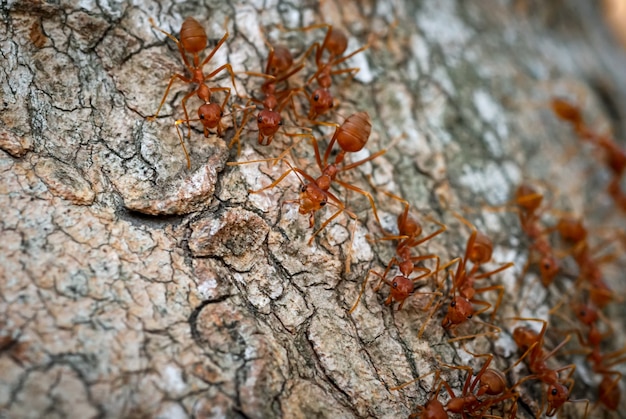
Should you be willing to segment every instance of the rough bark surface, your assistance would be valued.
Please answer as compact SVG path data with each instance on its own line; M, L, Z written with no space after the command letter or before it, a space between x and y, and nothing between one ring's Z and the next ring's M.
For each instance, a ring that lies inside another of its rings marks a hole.
M438 313L430 322L422 339L416 336L428 314L418 309L427 301L415 295L400 312L384 305L387 289L375 293L369 284L359 307L348 315L369 268L381 272L395 251L389 242L370 243L365 234L381 235L365 198L340 192L360 218L355 225L342 215L308 245L312 231L295 205L281 202L296 198L300 182L294 175L261 195L246 192L266 185L287 169L284 165L253 164L234 167L224 165L237 156L226 146L234 131L228 129L224 139L195 132L188 144L193 168L187 171L173 121L182 117L179 104L188 87L176 83L157 122L144 119L155 111L171 73L185 71L174 43L150 27L149 18L176 36L185 17L196 16L213 41L222 37L225 24L231 36L208 67L230 62L236 71L262 71L267 53L259 27L295 51L303 51L324 32L279 32L273 24L294 28L325 21L349 31L351 50L373 37L371 47L348 63L362 69L350 84L335 83L341 116L365 109L372 117L374 129L367 148L371 152L387 147L398 136L406 134L387 154L343 178L367 190L369 173L377 186L403 196L422 213L446 223L448 232L419 249L440 255L443 262L461 254L469 232L447 209L461 212L496 241L495 262L515 261L517 268L500 276L507 289L500 317L545 313L573 283L567 279L547 292L537 287L514 288L528 251L512 213L481 210L481 203L503 204L522 179L545 179L555 188L560 208L577 211L604 228L624 228L602 188L608 175L590 149L581 147L567 126L553 118L545 103L553 94L579 95L593 124L624 135L623 111L626 100L625 58L605 33L596 10L585 2L408 0L314 1L96 2L47 2L31 0L0 2L1 105L0 140L0 417L288 417L404 417L427 400L432 378L399 391L389 389L435 369L438 362L479 367L482 362L448 342ZM503 369L518 358L509 333L514 325L501 320L498 340L479 338L467 345L475 351L497 353L496 365ZM255 133L244 134L241 160L277 156L292 140L279 135L270 147L257 146ZM375 192L384 225L390 232L403 205ZM595 400L594 375L580 367L574 396ZM305 140L294 149L295 163L315 173L313 154ZM259 80L240 74L239 94L258 94ZM617 261L607 267L607 277L621 293L624 288ZM525 417L538 403L539 390L526 395L518 416ZM460 389L466 373L452 369L444 374L454 388ZM615 308L615 348L623 342L623 325ZM353 227L355 231L349 274L344 271ZM567 406L566 415L580 415L580 406ZM469 323L467 333L482 329L478 323ZM227 76L216 83L229 85Z

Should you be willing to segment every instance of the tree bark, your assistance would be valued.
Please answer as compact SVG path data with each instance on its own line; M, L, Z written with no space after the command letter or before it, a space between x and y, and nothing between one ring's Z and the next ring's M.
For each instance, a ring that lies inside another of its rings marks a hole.
M527 282L515 288L529 251L513 212L486 209L505 203L522 180L548 185L553 207L582 214L595 229L624 229L624 222L604 190L609 174L591 148L583 147L567 125L555 118L547 105L550 98L561 94L579 100L591 125L625 134L626 58L606 33L598 11L584 2L500 1L292 1L68 3L31 1L2 3L0 153L0 417L405 417L428 400L433 376L398 391L392 388L438 368L459 395L467 372L438 366L442 363L480 368L484 360L470 355L441 328L442 311L430 318L423 308L431 296L413 295L400 312L383 304L389 287L374 292L371 278L354 313L349 313L371 268L381 274L394 254L393 242L367 240L383 235L366 200L357 193L335 192L359 218L356 223L343 213L309 244L313 231L294 203L301 183L294 174L263 194L248 193L277 179L288 167L266 163L226 166L226 162L276 157L295 140L279 134L269 147L258 146L255 132L243 131L241 156L227 146L235 130L205 138L196 126L187 145L193 166L188 171L173 122L184 117L179 103L190 87L176 81L156 122L145 119L154 113L173 72L187 76L176 45L148 21L177 37L184 18L194 16L207 31L211 48L227 28L231 35L206 70L229 62L237 73L239 96L259 96L261 80L238 72L263 72L268 51L261 34L298 52L323 39L324 29L282 32L276 23L292 29L327 21L350 34L348 52L370 41L370 47L347 62L360 70L352 82L335 77L333 90L340 104L330 118L338 122L356 111L368 111L374 128L366 148L371 153L391 146L384 156L340 176L344 181L374 193L384 229L392 232L403 205L380 192L386 190L405 198L430 232L437 227L427 217L444 222L448 231L418 248L419 254L438 254L442 264L462 254L470 231L451 214L458 211L495 241L494 265L514 260L516 267L489 281L506 285L505 299L498 316L499 337L479 337L467 342L466 349L496 355L493 366L504 370L519 357L511 337L514 316L541 317L575 287L568 277L546 291ZM289 161L309 173L319 173L308 139L298 142ZM531 417L541 403L540 385L524 384L518 417ZM597 378L581 365L573 397L595 400ZM623 308L612 306L609 313L615 326L615 349L624 341ZM607 281L623 294L619 258L606 266ZM486 327L473 320L460 333L481 333ZM575 417L585 409L568 403L564 414ZM316 227L334 212L330 205L319 213ZM210 86L230 86L229 78L221 74ZM316 138L329 138L333 130L316 127ZM193 119L199 104L194 96L187 104ZM287 120L288 131L301 131L296 120ZM553 345L562 335L550 334ZM314 72L310 59L305 74ZM554 365L569 362L559 356Z

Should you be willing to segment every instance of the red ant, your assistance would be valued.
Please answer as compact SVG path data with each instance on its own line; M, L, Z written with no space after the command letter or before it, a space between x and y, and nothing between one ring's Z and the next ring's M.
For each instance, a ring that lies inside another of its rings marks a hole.
M524 232L531 241L530 250L538 253L540 257L539 266L541 281L544 287L548 287L553 281L560 270L559 263L555 256L552 248L546 236L546 232L542 230L539 224L539 220L541 211L539 210L544 196L538 192L532 186L525 184L521 184L516 191L515 202L520 209L519 216L521 227ZM523 270L526 271L527 267Z
M168 95L174 81L178 79L185 83L198 85L196 89L185 95L181 101L185 116L183 120L177 121L177 125L181 122L186 122L188 126L188 138L190 138L191 132L190 120L186 106L187 100L195 94L205 103L198 110L199 120L203 123L205 136L208 136L208 128L217 128L220 136L222 129L220 122L223 115L223 111L230 96L230 87L209 87L204 83L224 70L229 72L233 86L236 91L234 73L230 64L224 64L209 74L205 76L202 69L212 58L229 36L228 31L201 63L198 54L207 47L207 35L202 26L193 17L189 17L183 22L180 33L180 41L172 35L157 27L152 17L149 21L153 27L164 34L175 42L186 67L191 75L191 79L177 73L171 77L161 102L155 114L149 117L148 120L155 120L159 113ZM211 102L211 94L218 91L226 91L226 96L221 106ZM192 54L193 64L189 63L186 53ZM190 167L189 157L181 140L187 159L188 167Z
M519 364L526 358L528 367L531 374L519 381L516 386L527 380L533 379L537 379L548 386L547 397L547 405L546 415L550 417L554 415L563 405L566 401L575 402L583 401L581 400L570 400L569 397L575 381L571 377L575 370L576 366L572 364L554 370L549 368L546 363L552 356L570 340L570 334L551 351L546 354L543 349L544 345L544 338L547 327L547 322L540 319L515 317L511 320L529 321L533 321L542 323L542 330L538 333L527 327L521 326L514 329L513 338L520 350L524 352L522 356L510 367L505 372L505 373ZM559 371L570 370L567 376L563 381L559 378ZM543 403L539 413L543 411ZM586 402L588 408L588 401L584 400Z
M606 134L597 134L588 128L583 119L580 108L564 99L558 98L554 98L551 102L551 106L557 117L571 124L574 130L582 140L593 144L603 150L605 162L607 166L613 175L607 190L610 195L622 210L626 211L626 195L621 191L620 184L623 175L626 170L626 151L620 147L613 138Z
M500 285L495 285L479 288L474 287L475 281L486 278L503 271L514 265L511 261L491 271L476 275L477 271L481 265L490 261L492 256L493 245L490 239L483 234L478 232L474 226L457 213L453 214L464 224L470 228L472 232L467 242L464 257L455 259L447 265L458 262L456 273L453 278L452 297L448 310L442 322L442 326L446 329L455 328L477 314L481 314L493 306L489 303L475 298L476 294L494 290L498 292L498 297L490 318L493 320L500 305L504 292L504 287ZM481 305L485 307L477 311L474 310L473 304ZM468 260L474 264L468 272L466 267Z
M441 364L445 367L464 370L468 373L460 396L456 396L453 390L447 382L440 378L440 370L436 370L434 383L438 383L425 406L418 407L416 412L408 417L413 418L443 419L448 418L450 413L460 414L464 418L468 416L492 417L484 412L496 404L508 399L513 399L513 404L509 413L509 417L515 417L518 394L511 389L507 388L506 380L503 374L496 370L488 368L493 358L492 354L477 355L467 351L473 355L480 357L487 357L487 360L475 377L471 367ZM443 386L451 397L445 406L438 400L438 394ZM433 373L432 372L390 390L397 390L403 388ZM487 399L479 400L482 396L491 396Z
M613 335L613 329L608 319L604 318L599 311L589 304L579 303L573 304L573 311L580 322L588 328L587 337L583 337L580 330L576 328L572 330L577 336L581 345L587 347L590 351L587 355L587 359L595 373L602 375L602 379L599 388L599 392L598 401L605 405L609 410L616 410L621 397L621 392L619 388L619 383L622 377L622 373L609 369L612 367L626 361L626 347L607 354L602 354L600 349L602 340ZM602 319L609 329L603 334L598 327L597 322ZM568 322L572 321L555 311L558 306L550 311ZM592 409L593 410L597 406L597 402Z
M610 302L616 298L614 293L603 279L599 264L605 259L612 259L612 254L597 260L591 255L595 252L591 250L587 240L588 232L581 219L569 215L565 215L560 217L555 227L550 230L556 230L562 239L567 242L572 243L573 247L571 253L579 268L579 278L586 281L589 286L590 299L599 307L603 308Z
M311 95L307 97L310 103L310 107L308 119L313 120L332 109L335 104L332 95L329 90L332 84L332 76L340 74L350 73L352 77L359 71L359 68L350 68L333 70L333 68L369 47L369 43L347 55L343 55L347 49L348 41L346 34L342 30L335 28L329 24L318 24L298 29L304 31L320 28L326 28L327 30L325 38L321 45L316 42L307 50L303 56L305 59L315 49L315 59L317 70L309 79L305 85L306 86L311 84L315 79L320 87L315 89ZM327 61L323 61L324 51L328 52L328 57ZM307 95L303 87L301 90Z
M343 212L347 213L351 218L356 219L356 215L347 209L344 203L329 190L334 182L347 189L366 196L370 202L376 221L380 223L374 199L370 193L336 178L338 174L352 169L376 158L386 153L386 149L381 150L363 159L339 168L347 152L357 152L365 146L371 132L371 121L367 112L358 112L348 117L343 124L337 127L322 160L316 138L311 134L317 164L321 172L321 176L314 178L303 170L288 163L290 168L272 183L258 190L250 190L249 193L258 193L276 186L291 172L295 172L303 177L307 182L302 184L300 191L300 198L296 201L299 205L299 213L303 215L309 215L309 226L314 227L314 214L330 202L339 209L333 215L323 222L320 228L310 237L309 244L311 244L315 236L325 228L329 223ZM331 149L336 141L341 148L332 164L328 163ZM233 165L243 163L229 163ZM252 162L243 162L244 165Z
M256 118L258 129L258 142L262 145L270 145L274 137L283 123L283 119L281 113L293 95L298 90L297 88L278 91L276 86L280 83L285 81L304 68L303 64L293 67L293 57L290 51L286 48L281 46L273 47L268 41L264 39L269 51L268 59L264 73L246 72L245 74L266 78L268 80L262 84L261 89L265 97L261 103L264 107L259 113ZM238 144L238 155L240 150L239 139L241 132L247 121L250 114L246 111L241 124L241 128L236 133L231 141L230 146L236 141ZM284 132L288 136L308 136L308 134L293 134ZM250 98L250 101L258 102L258 99ZM285 156L283 154L277 160Z
M413 294L416 282L425 278L439 270L439 257L433 254L418 256L411 256L411 249L425 242L446 231L445 225L433 219L429 219L441 228L426 236L420 238L423 231L421 224L413 217L409 213L410 204L405 200L389 192L383 191L387 195L403 203L404 209L397 219L399 235L386 235L379 240L398 240L396 251L397 257L391 259L382 275L373 270L368 271L368 277L371 272L380 278L379 284L375 288L376 292L384 282L390 286L390 293L384 304L390 305L393 301L399 302L398 311L402 308L406 299ZM431 273L429 269L415 266L416 262L428 259L437 259L437 265L435 271ZM400 272L392 281L387 280L387 275L393 265L397 265ZM367 276L357 300L349 312L352 313L356 308L364 292L367 281ZM421 271L426 273L416 278L409 278L411 274L417 271Z
M616 142L610 136L597 134L591 131L584 122L580 108L564 99L560 98L554 98L551 102L551 106L557 117L571 124L577 134L582 139L598 146L605 151L606 163L615 176L621 176L626 169L626 151L620 148Z

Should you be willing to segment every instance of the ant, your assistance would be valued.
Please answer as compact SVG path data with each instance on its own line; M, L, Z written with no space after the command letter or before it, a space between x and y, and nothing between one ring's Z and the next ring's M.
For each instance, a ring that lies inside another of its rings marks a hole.
M202 69L213 57L229 36L228 30L210 53L200 62L199 53L207 47L207 36L203 27L192 17L187 17L183 23L180 32L180 41L169 33L157 27L154 21L151 17L150 22L153 27L164 34L176 43L185 65L191 75L190 79L176 72L171 78L159 106L155 114L147 118L150 122L156 119L164 103L175 80L178 79L185 83L198 85L195 89L184 96L181 102L186 117L182 120L177 121L177 125L181 122L186 122L188 126L188 140L191 135L191 126L186 104L187 100L195 94L205 103L198 110L199 120L203 122L205 135L207 136L208 128L217 128L220 135L222 129L219 123L223 115L223 111L230 96L231 89L227 87L208 87L205 82L225 70L229 72L233 86L237 91L234 74L230 64L224 64L205 76ZM226 97L221 105L211 102L211 94L219 91L226 91ZM187 57L187 53L192 55L193 62L191 64ZM189 158L187 154L188 167L190 167Z
M348 117L342 124L337 127L322 159L317 141L314 136L310 135L313 145L317 164L321 173L320 177L315 178L298 167L294 167L286 161L290 168L272 183L258 190L250 190L249 193L258 193L276 186L291 172L301 175L306 181L301 186L299 199L295 202L299 203L299 213L303 215L309 215L309 227L313 227L315 223L314 214L332 201L331 205L337 207L337 211L330 217L324 221L319 229L315 231L309 241L309 246L316 235L320 233L329 223L344 211L353 219L357 219L356 215L347 209L344 203L329 190L333 182L347 189L366 196L370 202L376 221L381 224L373 197L369 192L336 178L339 173L348 171L380 156L386 153L386 149L381 150L363 159L341 167L338 166L343 162L346 153L360 151L366 144L371 132L371 121L368 112L358 112ZM341 149L332 164L328 162L331 149L336 141ZM231 165L252 163L256 161L229 164Z
M606 260L612 259L614 255L608 255L598 259L594 259L593 254L597 249L592 251L587 240L588 236L588 231L581 219L570 215L564 215L559 218L557 225L550 230L556 230L562 239L567 242L572 244L571 253L579 268L579 276L581 280L586 280L589 285L590 298L598 307L602 308L616 298L615 294L604 280L600 268L600 263Z
M440 227L439 229L424 237L420 238L423 231L421 224L409 214L410 203L400 197L387 191L382 191L388 196L404 204L404 209L397 219L399 235L386 235L378 240L398 240L396 251L397 256L391 259L382 275L372 269L368 272L377 276L381 279L375 288L375 292L385 283L390 286L390 293L384 304L388 305L395 301L399 302L398 311L402 308L406 299L413 294L416 282L431 275L431 271L426 268L417 267L415 263L422 260L437 259L437 266L433 273L439 271L439 257L433 254L418 256L411 256L411 249L430 240L448 229L445 225L433 219L428 218ZM400 272L392 281L386 279L390 270L393 265L397 265ZM367 276L357 300L349 312L352 313L356 308L364 292L367 281ZM421 271L426 273L414 279L408 277L415 271Z
M315 79L319 86L309 97L303 87L301 90L306 95L310 103L310 107L308 115L308 120L314 120L319 116L327 112L334 107L335 103L332 95L329 90L332 84L332 75L350 73L352 78L360 69L356 68L337 69L333 70L333 68L349 59L355 55L369 48L369 43L354 51L347 55L343 55L347 49L348 39L344 31L336 28L329 24L318 24L298 29L301 31L306 31L319 28L326 28L326 36L321 44L316 42L310 46L303 56L303 60L315 49L315 59L317 70L309 79L304 86L310 85ZM325 51L329 54L326 61L322 60Z
M621 191L620 184L621 180L626 169L626 151L619 146L616 141L607 134L597 134L588 128L583 119L582 113L579 107L561 98L554 98L551 102L552 109L557 117L569 123L577 134L581 139L595 145L604 151L604 157L605 163L613 175L607 190L609 194L622 210L626 211L626 195Z
M537 379L548 386L547 396L547 406L546 415L550 417L554 415L563 405L566 401L575 402L585 401L587 405L586 412L588 407L588 400L570 400L569 397L573 388L574 381L571 377L575 370L576 366L572 364L556 369L552 369L547 366L546 362L550 358L570 340L571 335L569 335L551 351L546 354L544 350L544 338L548 323L544 320L531 318L514 317L510 320L529 321L539 322L543 325L539 333L527 327L521 325L513 330L513 339L523 354L514 364L505 371L506 373L527 358L527 365L531 375L523 378L516 384L516 386L527 380L533 379ZM567 377L563 380L560 379L559 372L569 370ZM543 400L539 414L543 411L543 404L546 400Z
M545 288L553 282L560 270L560 265L554 254L552 247L546 237L546 232L540 227L539 222L541 213L540 208L544 196L538 192L531 186L527 184L522 184L517 188L514 201L519 209L519 218L522 230L531 241L530 252L536 251L540 257L539 262L539 268L541 281ZM528 266L528 264L523 271L525 272Z
M258 140L259 145L270 145L274 137L283 123L281 113L298 88L277 91L277 85L287 80L304 68L303 63L293 67L293 57L291 53L286 47L280 46L274 47L264 38L269 51L266 67L264 73L250 72L244 74L266 78L261 88L264 95L263 102L250 97L250 101L262 103L263 109L257 114ZM237 142L239 155L240 149L239 136L248 119L249 113L245 112L240 128L231 141L230 146ZM301 136L305 134L292 134L284 132L288 136Z
M456 395L448 382L440 378L440 369L436 370L434 383L438 383L425 406L419 406L416 412L408 417L442 419L448 418L450 413L459 414L464 418L468 416L492 417L484 413L490 408L496 404L508 399L513 399L513 404L509 413L509 417L515 417L517 408L516 403L519 396L513 389L507 388L506 379L502 373L489 367L494 355L488 354L477 355L468 351L471 355L488 358L475 377L471 367L440 364L445 367L467 371L467 376L460 396ZM450 399L445 406L438 400L438 395L442 387L445 387ZM409 382L390 389L399 390L433 373L432 372ZM490 396L486 399L480 400L484 396Z
M592 305L583 303L573 303L573 310L580 323L588 328L587 337L583 337L582 333L577 327L571 331L575 332L581 345L588 348L587 360L591 365L594 372L601 375L602 379L599 385L599 389L598 401L605 405L610 410L616 410L621 397L621 392L618 386L623 374L610 368L626 361L626 347L607 354L602 354L600 349L601 343L605 338L613 336L613 329L611 323L595 308ZM608 328L603 334L597 326L598 320L602 320L606 324ZM569 319L555 311L558 306L550 311L570 323ZM593 410L597 406L597 402L592 409Z
M513 262L507 263L491 271L477 275L478 270L481 265L490 261L492 257L493 245L490 239L485 235L481 233L468 221L458 214L453 213L461 222L470 228L472 232L467 242L464 257L453 259L448 265L458 262L456 273L453 278L452 297L448 310L442 322L442 326L446 329L452 329L470 319L476 314L481 314L493 306L489 303L475 298L476 294L494 290L498 292L498 297L490 318L494 319L504 294L504 287L500 285L495 285L479 288L474 287L475 281L486 278L503 271L513 266ZM485 307L475 312L473 304L484 306ZM469 260L473 265L469 271L466 266Z
M615 176L620 177L626 169L626 153L609 135L596 134L589 129L584 121L581 110L577 105L573 104L562 98L553 98L551 102L551 106L557 117L571 124L573 128L580 138L593 144L599 147L605 151L605 157L607 165Z

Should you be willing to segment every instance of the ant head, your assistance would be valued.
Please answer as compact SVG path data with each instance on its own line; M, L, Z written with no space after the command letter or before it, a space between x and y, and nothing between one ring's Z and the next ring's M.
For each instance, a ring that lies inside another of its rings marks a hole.
M469 260L476 264L482 264L490 261L492 257L493 245L491 239L485 235L477 231L474 242L469 252Z
M597 321L599 317L598 312L591 306L587 305L583 303L574 303L573 308L575 313L580 322L586 325L591 325Z
M321 115L329 110L334 106L333 99L332 95L329 90L322 88L318 88L312 93L310 104L312 109L317 115Z
M325 44L326 49L332 56L337 57L341 56L345 52L347 48L348 43L348 39L346 35L342 30L338 29L334 29L331 27L327 36Z
M217 128L221 119L223 115L223 112L219 105L215 103L205 103L199 107L198 112L199 119L206 128Z
M327 203L327 194L314 183L306 183L301 189L299 203L299 213L302 214L314 213L324 207Z
M474 310L471 302L465 298L461 296L455 296L452 300L449 305L448 311L445 316L442 322L442 326L446 329L448 329L454 326L461 324L472 317Z
M257 122L259 130L264 136L268 136L276 134L280 125L282 125L282 117L278 112L265 109L260 111L257 118Z
M566 386L557 382L548 386L548 392L547 397L548 407L546 413L547 416L553 416L562 406L569 398L569 390Z
M555 277L558 273L560 268L557 260L551 255L547 255L541 258L539 267L541 276L541 281L544 286L547 287L552 283Z
M285 72L290 69L293 64L294 59L289 49L284 46L275 46L274 49L274 53L272 58L269 64L269 74L276 76L277 75Z
M391 292L392 298L396 301L401 302L411 295L413 291L414 287L413 281L407 277L402 275L398 275L393 279L391 286Z

